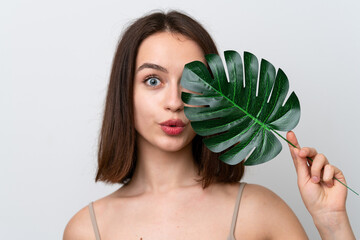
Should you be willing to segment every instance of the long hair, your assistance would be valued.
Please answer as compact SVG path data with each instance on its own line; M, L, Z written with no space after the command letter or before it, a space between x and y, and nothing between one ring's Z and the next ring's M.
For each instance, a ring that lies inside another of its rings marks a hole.
M131 179L135 169L137 160L136 131L134 126L133 95L133 83L135 71L135 66L138 49L143 40L155 33L160 32L167 31L181 34L196 42L206 55L212 53L219 54L214 42L207 31L195 20L183 13L176 11L171 11L167 13L157 12L145 16L138 19L129 26L124 32L119 42L114 58L108 87L102 126L99 138L98 159L98 167L95 181L103 181L109 183L118 183L127 184ZM244 171L244 167L242 162L233 166L227 165L218 159L219 154L213 153L204 146L201 136L196 135L192 142L192 151L202 183L203 188L205 188L214 182L222 182L227 183L240 181Z

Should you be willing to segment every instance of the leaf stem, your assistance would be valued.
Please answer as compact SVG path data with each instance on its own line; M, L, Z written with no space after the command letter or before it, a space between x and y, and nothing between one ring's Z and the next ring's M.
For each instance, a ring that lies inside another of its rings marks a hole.
M276 131L274 129L270 128L271 130L284 140L289 144L295 148L297 148L296 146L285 138ZM354 193L358 196L360 195L355 191L349 187L345 184L335 177L332 179L334 179L340 183ZM306 158L311 161L312 163L313 161L314 160L309 157Z

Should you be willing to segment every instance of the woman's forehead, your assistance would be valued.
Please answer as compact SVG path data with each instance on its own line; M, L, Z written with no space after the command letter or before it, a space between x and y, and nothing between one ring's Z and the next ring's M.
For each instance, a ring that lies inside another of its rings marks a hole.
M166 67L167 65L171 65L172 63L179 64L186 64L187 62L196 61L194 60L204 61L204 55L203 51L197 43L183 35L177 33L167 32L160 32L152 35L147 38L140 44L136 60L136 68L138 68L145 63L151 63Z

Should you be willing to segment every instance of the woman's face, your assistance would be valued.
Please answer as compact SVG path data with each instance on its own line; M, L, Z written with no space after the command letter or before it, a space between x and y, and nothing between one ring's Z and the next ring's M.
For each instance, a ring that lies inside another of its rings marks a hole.
M143 144L149 144L165 151L177 151L188 145L196 135L184 113L184 104L181 99L181 94L182 88L180 84L181 75L185 64L194 60L205 61L202 49L193 41L180 34L165 32L159 32L148 37L141 43L136 60L136 67L134 81L134 109L135 127L138 133L138 143Z

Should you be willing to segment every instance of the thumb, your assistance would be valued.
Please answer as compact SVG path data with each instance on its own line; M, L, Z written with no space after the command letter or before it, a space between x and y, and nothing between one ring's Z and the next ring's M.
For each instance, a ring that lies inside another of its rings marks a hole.
M303 183L307 181L310 177L310 172L309 167L307 164L307 158L303 158L299 156L300 149L301 149L296 137L296 136L293 131L289 131L287 134L287 140L295 146L288 144L293 161L297 174L299 183Z

